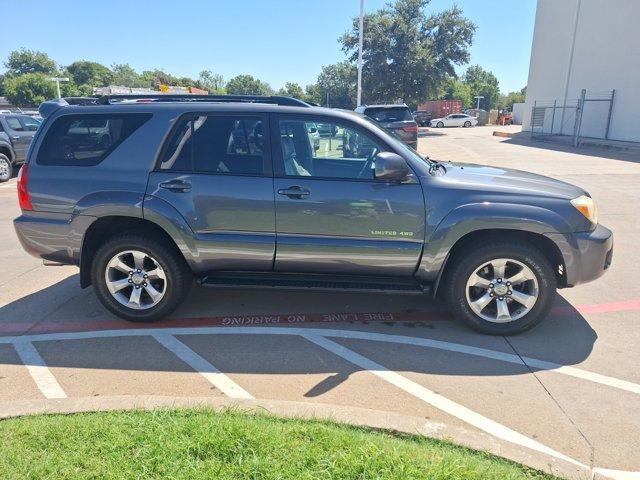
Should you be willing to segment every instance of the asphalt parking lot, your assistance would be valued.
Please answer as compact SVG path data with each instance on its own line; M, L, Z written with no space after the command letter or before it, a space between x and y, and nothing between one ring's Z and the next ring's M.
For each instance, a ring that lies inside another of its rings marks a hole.
M0 410L0 416L45 411L200 403L214 405L238 404L260 406L282 414L315 415L432 435L498 453L539 468L575 478L640 478L640 265L637 260L640 232L640 157L636 154L577 151L525 139L492 137L492 127L435 129L420 138L420 150L437 159L511 167L544 174L579 185L589 191L598 203L601 222L615 232L614 262L609 272L596 282L560 292L549 319L533 331L510 338L481 336L452 321L437 302L417 297L193 289L189 299L171 320L143 327L115 319L100 306L91 289L81 291L75 267L46 267L22 251L10 222L18 213L14 179L0 186Z

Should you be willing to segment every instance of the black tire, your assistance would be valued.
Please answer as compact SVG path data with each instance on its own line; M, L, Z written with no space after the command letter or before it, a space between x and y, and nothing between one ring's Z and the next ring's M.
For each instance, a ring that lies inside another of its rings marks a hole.
M5 182L11 179L13 172L13 167L8 157L4 154L0 154L0 183Z
M468 121L467 120L464 124L465 129L466 128L469 128L471 125L472 124Z
M438 128L442 128L444 127L444 123L442 122L438 122L436 126Z
M165 243L140 234L130 233L123 233L108 240L97 250L91 268L91 276L94 289L99 300L109 311L124 319L135 322L151 322L156 321L170 314L180 305L187 295L193 282L193 277L192 273L181 256ZM108 290L105 278L105 272L108 263L114 255L127 250L136 250L141 251L154 258L164 271L166 278L166 290L163 298L155 305L147 309L139 310L127 307L118 302Z
M532 328L541 322L548 314L555 296L557 284L552 266L545 256L533 246L525 243L505 242L492 242L487 244L466 248L460 252L452 259L453 263L448 266L443 280L444 296L453 315L463 321L470 327L479 332L492 335L512 335L520 333ZM467 281L473 273L485 263L497 258L507 258L523 263L535 274L538 285L538 298L530 311L520 318L506 323L495 323L478 316L469 305L466 292Z

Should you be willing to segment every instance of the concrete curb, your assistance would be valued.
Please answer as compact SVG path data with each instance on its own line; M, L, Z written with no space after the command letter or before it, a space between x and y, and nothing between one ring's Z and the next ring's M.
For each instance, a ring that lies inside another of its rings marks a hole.
M493 131L493 136L505 138L512 138L514 135L514 133L497 131Z
M165 408L181 408L198 407L211 408L217 411L230 407L244 409L248 411L265 411L281 417L331 420L348 424L411 434L415 434L452 442L459 445L493 454L554 475L575 479L591 479L589 472L569 463L542 455L501 440L478 430L433 422L420 417L357 407L349 407L318 403L277 400L240 400L221 397L175 397L146 395L144 396L109 396L51 399L26 400L0 403L0 419L40 414L66 414L101 411L126 410L151 410Z

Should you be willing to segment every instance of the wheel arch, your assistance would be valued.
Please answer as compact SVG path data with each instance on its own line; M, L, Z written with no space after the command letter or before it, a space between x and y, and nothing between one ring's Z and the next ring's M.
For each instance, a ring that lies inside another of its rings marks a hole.
M497 238L504 241L511 241L526 244L542 253L550 263L554 272L559 289L566 286L566 279L565 262L562 254L555 242L543 234L530 231L514 229L480 229L466 234L457 240L449 251L441 267L436 280L433 291L433 296L437 295L438 290L441 280L447 269L465 249L471 246L488 242Z
M138 234L148 235L155 239L160 239L182 258L184 259L184 255L174 239L167 231L152 221L138 217L114 215L97 218L87 229L84 235L81 249L80 260L80 284L83 289L91 285L91 268L95 254L99 247L106 241L114 236L128 232L134 232Z
M0 141L0 154L3 154L8 157L9 161L13 164L15 160L15 156L13 150L10 145L5 142Z

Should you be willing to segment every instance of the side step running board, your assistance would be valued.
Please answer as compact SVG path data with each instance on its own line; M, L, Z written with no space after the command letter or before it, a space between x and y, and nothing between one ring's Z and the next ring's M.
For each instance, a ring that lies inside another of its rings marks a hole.
M197 281L203 287L253 289L259 289L270 288L287 290L360 292L370 293L415 294L422 295L430 292L430 286L419 284L416 280L390 277L333 276L325 275L279 274L221 272L214 274L208 275Z

